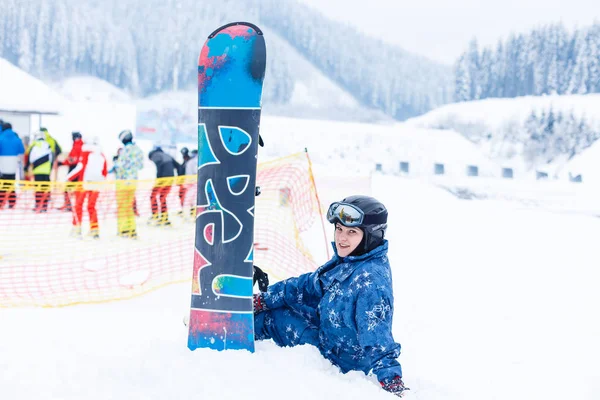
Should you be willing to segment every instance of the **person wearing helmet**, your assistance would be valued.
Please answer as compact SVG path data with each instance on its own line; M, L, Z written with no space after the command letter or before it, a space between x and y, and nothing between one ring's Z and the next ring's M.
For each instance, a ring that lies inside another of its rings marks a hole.
M33 178L36 183L35 192L35 203L34 212L39 213L43 213L47 212L50 199L51 191L49 183L53 164L53 152L50 144L46 141L46 137L44 132L40 130L34 133L34 140L27 149L25 156L25 170L28 171L30 166L32 167Z
M120 131L119 139L124 145L123 149L114 163L114 169L116 181L117 197L117 205L118 235L122 237L133 238L137 238L137 233L135 217L133 207L137 185L137 181L139 172L143 167L144 156L142 151L133 141L133 133L129 130Z
M99 228L96 205L100 192L104 186L102 182L104 182L108 173L106 157L102 152L98 137L94 137L83 145L75 167L69 174L67 179L72 182L83 182L81 188L75 192L75 210L72 221L73 227L70 235L81 239L82 235L83 205L86 199L90 228L88 235L94 239L99 239Z
M385 237L388 213L384 205L372 197L358 195L348 197L339 202L335 202L328 208L327 219L335 228L333 248L335 252L333 258L314 272L291 278L271 285L266 292L254 295L255 335L256 340L272 339L278 346L290 346L309 344L316 346L324 356L344 373L351 371L373 372L385 390L401 397L406 389L402 381L402 369L397 359L400 353L400 344L396 343L392 334L392 322L394 303L391 271L387 255L388 243Z
M40 131L44 133L44 138L46 142L47 142L51 149L52 155L52 160L51 176L58 166L58 156L62 153L62 149L58 142L54 137L50 135L46 127L40 127Z
M68 166L68 182L79 182L79 174L70 174L76 167L79 161L82 151L83 142L81 133L76 131L72 133L72 137L73 143L72 148L66 160L58 163L59 166ZM64 190L64 201L63 206L58 210L72 212L72 206L70 198L70 194L68 190Z
M148 157L156 165L156 180L152 189L150 197L152 216L150 217L149 224L154 224L158 226L170 226L171 223L168 217L167 197L171 190L171 187L174 181L175 172L180 170L180 164L176 162L174 158L164 152L160 146L154 146L153 150L149 153Z

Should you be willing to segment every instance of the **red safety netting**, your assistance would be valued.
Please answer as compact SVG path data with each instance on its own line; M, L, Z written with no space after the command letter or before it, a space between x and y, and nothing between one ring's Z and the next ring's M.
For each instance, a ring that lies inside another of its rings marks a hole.
M184 176L170 179L89 183L75 185L56 182L0 181L0 272L0 306L59 306L131 298L171 283L191 281L195 230L194 211L196 192L196 176ZM321 251L325 246L319 205L309 161L304 152L271 162L258 165L257 183L263 191L256 201L255 246L255 263L270 273L275 280L313 270L317 267L311 250L317 248ZM87 210L95 200L96 218ZM70 204L70 212L59 209Z

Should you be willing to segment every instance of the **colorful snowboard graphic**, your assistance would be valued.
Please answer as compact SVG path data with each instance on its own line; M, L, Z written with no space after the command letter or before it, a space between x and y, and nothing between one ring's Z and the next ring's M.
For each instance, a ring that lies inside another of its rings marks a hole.
M226 25L218 29L209 36L201 51L198 66L198 178L196 232L188 345L191 350L198 348L254 350L254 325L252 305L252 289L255 189L262 87L265 72L266 52L264 37L260 29L250 23L240 22Z

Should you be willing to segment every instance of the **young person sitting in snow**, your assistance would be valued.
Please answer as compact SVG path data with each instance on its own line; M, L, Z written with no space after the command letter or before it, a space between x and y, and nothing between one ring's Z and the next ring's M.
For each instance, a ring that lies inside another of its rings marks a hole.
M266 292L254 295L255 329L255 338L259 340L272 339L278 346L290 346L309 344L316 346L324 357L340 368L343 373L353 370L363 371L366 375L373 370L384 389L401 397L406 389L402 381L402 369L396 358L400 355L400 345L394 341L392 334L392 319L394 303L391 271L387 256L388 242L384 238L387 227L387 211L384 205L372 197L362 196L352 196L331 205L327 214L328 221L335 225L335 254L331 260L313 272L275 283Z

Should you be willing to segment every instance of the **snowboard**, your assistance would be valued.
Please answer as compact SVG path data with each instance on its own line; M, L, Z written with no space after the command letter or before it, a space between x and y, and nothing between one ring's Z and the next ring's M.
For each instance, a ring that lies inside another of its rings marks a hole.
M266 49L263 34L255 25L243 21L221 26L209 36L201 50L198 63L198 174L194 260L188 342L189 349L208 348L219 350L236 349L254 350L254 321L252 300L253 280L254 207L255 203L257 160L262 89L266 62Z

